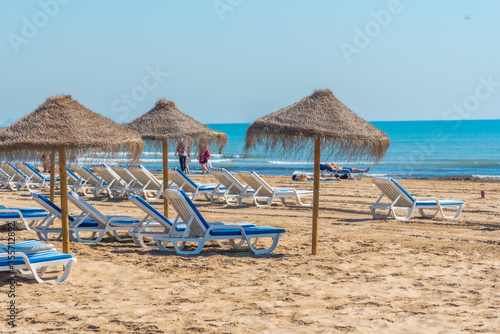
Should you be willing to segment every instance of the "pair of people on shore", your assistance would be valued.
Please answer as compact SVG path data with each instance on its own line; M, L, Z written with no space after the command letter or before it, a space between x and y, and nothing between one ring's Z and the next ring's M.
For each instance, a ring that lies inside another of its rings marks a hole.
M189 163L191 160L191 155L190 148L189 144L185 138L181 138L178 142L175 154L179 156L180 170L186 174L189 174ZM209 160L210 156L210 153L206 144L202 143L198 146L198 160L202 168L202 174L206 173L209 174L209 170L210 164Z
M368 169L363 169L346 167L339 166L332 162L323 164L327 167L337 171L344 170L348 170L352 172L358 171L363 172L368 172L370 169L370 167L366 168ZM305 175L306 174L293 174L292 176L292 180L295 181L305 181L314 179L313 177ZM334 174L334 178L339 181L343 178L348 178L348 174L343 174L347 177L343 177L338 174Z

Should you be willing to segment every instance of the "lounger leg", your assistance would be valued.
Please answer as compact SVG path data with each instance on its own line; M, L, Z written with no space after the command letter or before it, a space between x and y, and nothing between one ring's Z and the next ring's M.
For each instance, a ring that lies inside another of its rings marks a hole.
M423 211L425 210L421 208L419 208L419 212L422 217L431 219L435 217L438 213L439 211L438 209L434 209L434 212L431 214L427 214Z
M455 219L459 217L461 213L463 206L464 205L460 205L456 207L456 211L457 210L454 216L449 216L445 215L442 207L439 208L442 215L445 219Z
M129 238L123 238L118 235L117 230L113 230L113 234L116 239L121 242L122 241L127 241L132 239L131 237Z
M281 235L279 234L275 234L277 235L272 236L273 242L271 246L269 248L265 249L255 249L254 245L256 244L254 243L252 243L250 237L246 236L247 242L249 246L253 253L257 255L261 254L265 254L272 253L277 246Z
M394 208L391 208L392 215L393 215L396 220L408 220L413 214L414 208L412 207L408 208L407 207L407 212L408 212L406 216L405 217L401 216L397 216Z
M92 243L100 242L103 239L104 235L104 231L90 231L88 232L93 232L91 237L87 239L84 239L79 236L80 231L76 230L78 231L73 231L75 238L77 242ZM97 232L98 234L97 238L95 237L96 235Z

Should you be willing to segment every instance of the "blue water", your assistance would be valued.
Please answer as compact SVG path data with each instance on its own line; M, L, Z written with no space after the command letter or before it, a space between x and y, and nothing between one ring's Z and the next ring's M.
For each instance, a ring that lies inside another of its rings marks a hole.
M385 156L378 164L360 163L353 161L336 161L337 164L353 167L371 167L370 176L390 176L399 178L426 177L483 177L500 179L500 120L468 120L466 121L413 121L371 122L377 127L386 132L391 140L391 144ZM214 167L222 167L234 172L245 170L252 170L265 175L290 175L295 171L312 172L313 162L305 157L300 157L293 159L283 159L278 156L268 156L262 149L250 152L247 156L243 151L245 133L249 124L209 124L210 128L227 133L228 143L222 154L212 152L211 161ZM148 149L141 162L148 168L161 171L161 154ZM201 167L193 155L193 161L189 168L196 173ZM172 152L169 159L169 166L178 166L178 161ZM329 156L322 156L322 161L331 162Z

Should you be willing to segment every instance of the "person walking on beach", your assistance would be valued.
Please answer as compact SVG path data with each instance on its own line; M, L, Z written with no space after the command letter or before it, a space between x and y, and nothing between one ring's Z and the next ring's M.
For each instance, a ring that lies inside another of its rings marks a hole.
M198 159L200 164L202 168L202 176L205 172L209 174L208 164L208 160L210 157L210 153L206 144L203 143L199 145L198 150Z
M180 168L182 172L187 172L185 173L189 174L188 163L190 159L190 147L185 138L181 138L178 142L175 154L177 156L178 154L179 158Z

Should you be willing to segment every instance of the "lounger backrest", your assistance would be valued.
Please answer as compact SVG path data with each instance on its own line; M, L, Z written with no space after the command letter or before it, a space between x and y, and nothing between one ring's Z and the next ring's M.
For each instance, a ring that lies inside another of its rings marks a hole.
M98 186L101 181L101 179L91 172L87 167L83 166L81 167L77 166L74 166L70 168L77 173L92 186Z
M1 165L2 169L4 169L8 174L12 176L11 182L12 181L18 181L26 178L23 173L10 163L6 163Z
M199 236L203 236L209 227L208 223L205 220L194 205L185 192L181 190L177 190L167 189L164 194L179 215L183 222L187 224L193 217L192 222L189 228L190 229L190 233Z
M4 170L0 168L0 179L3 180L8 180L10 179L10 175L4 171Z
M38 193L32 192L32 198L43 207L52 214L61 219L62 215L62 210L55 204L47 198L44 196ZM69 222L74 222L74 218L68 215Z
M139 196L132 194L130 194L128 198L137 206L150 216L153 217L156 221L165 226L169 228L174 225L173 224L173 223L161 213Z
M72 203L86 214L90 214L88 215L97 222L103 227L105 227L107 222L107 218L100 212L95 208L87 202L82 199L78 194L72 191L68 192L68 198Z
M81 180L81 178L74 173L69 167L66 167L67 172L68 184L69 185L73 185L84 181L85 180Z
M37 182L42 183L46 178L37 170L28 163L24 163L23 166L25 166L27 169L28 173L25 172L25 174L28 174L30 171L32 175L33 174L32 178L35 177Z
M147 189L152 190L159 190L162 188L162 184L151 172L141 165L140 164L138 165L130 165L129 164L128 169L143 185L147 185Z
M272 196L273 192L274 192L274 188L272 187L256 173L252 171L253 172L240 172L238 175L251 187L256 191L258 190L257 195L266 196Z
M245 187L232 175L225 169L223 168L211 168L210 171L212 175L213 176L223 185L229 190L231 194L241 194L245 189Z
M407 207L412 206L415 200L413 196L401 185L394 179L390 178L375 178L371 181L392 201L395 201L397 197L401 195L400 199L396 203L397 206Z
M26 177L31 179L34 182L38 183L42 183L43 181L43 177L41 177L37 174L35 173L31 170L24 164L23 164L20 163L15 165L17 169L21 171Z
M126 186L126 185L125 181L121 179L121 177L114 172L109 166L105 165L93 165L92 167L97 174L105 181L109 184L113 184L115 186L119 185L120 186Z
M171 178L173 182L179 186L179 188L182 184L182 190L189 192L195 192L198 187L198 185L179 169L177 167L169 169L173 171L173 173L169 173L169 178Z
M132 174L130 172L127 167L121 166L109 166L113 172L114 172L124 181L128 184L132 185L135 184L140 183L138 179Z

